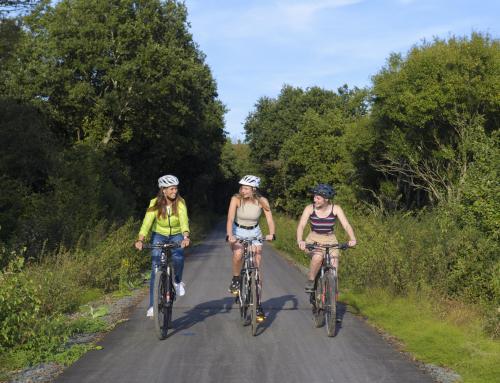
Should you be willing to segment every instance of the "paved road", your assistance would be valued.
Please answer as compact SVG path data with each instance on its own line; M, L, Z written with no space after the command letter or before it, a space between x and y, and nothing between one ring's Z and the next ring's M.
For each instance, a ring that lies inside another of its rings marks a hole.
M227 292L231 274L229 248L223 240L225 234L219 226L203 244L192 250L186 261L184 279L187 286L187 294L176 302L172 333L166 340L160 341L156 338L153 321L145 316L148 301L141 302L128 321L121 324L100 342L103 349L90 352L60 375L56 382L159 382L224 382L258 383L275 382L300 383L304 382L367 383L383 382L390 383L432 382L431 378L419 370L381 339L375 331L341 307L342 323L335 338L328 338L324 328L313 328L309 303L303 290L305 278L301 272L274 252L270 246L264 245L264 287L263 306L269 318L260 326L257 337L251 336L250 328L241 326L237 306Z

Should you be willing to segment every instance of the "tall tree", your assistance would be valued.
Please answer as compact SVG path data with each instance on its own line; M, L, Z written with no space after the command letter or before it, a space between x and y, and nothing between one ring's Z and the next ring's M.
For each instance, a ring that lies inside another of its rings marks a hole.
M6 80L8 96L33 102L50 117L52 131L68 146L84 141L98 148L116 153L131 169L132 179L136 180L136 192L144 198L160 173L176 172L183 180L193 179L197 185L187 183L188 191L197 189L199 182L209 182L213 169L217 169L219 153L224 142L223 119L224 108L217 98L216 86L209 69L188 30L186 6L176 1L144 0L140 1L126 0L105 1L93 0L63 0L53 7L47 3L39 7L25 19L25 35L17 52L20 65L11 68L11 73Z
M338 166L337 160L347 161L352 165L344 146L349 144L341 138L345 133L348 125L367 113L366 91L357 89L349 90L346 85L335 92L315 87L305 90L285 86L279 96L275 99L262 98L257 104L256 109L247 119L245 127L253 161L259 165L261 173L265 175L269 195L275 203L286 211L296 213L297 207L303 203L301 199L307 195L307 189L315 182L329 182L338 181L347 182L349 171L341 172L332 170Z
M498 129L500 121L500 42L487 36L475 33L469 38L451 38L447 40L437 40L414 47L404 59L401 55L393 55L389 58L387 66L373 78L373 110L374 126L380 139L374 149L376 167L396 181L404 193L407 206L421 205L427 201L434 202L455 200L460 198L458 185L463 182L474 155L470 140L477 135L472 134L479 124L487 135ZM420 191L427 197L419 200Z

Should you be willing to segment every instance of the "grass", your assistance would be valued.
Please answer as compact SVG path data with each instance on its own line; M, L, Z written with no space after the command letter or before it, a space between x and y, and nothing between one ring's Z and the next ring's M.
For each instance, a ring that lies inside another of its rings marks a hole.
M497 382L500 375L500 342L488 338L482 331L481 318L473 309L457 302L442 301L431 298L427 295L411 295L404 297L395 297L381 289L360 293L348 292L342 295L341 299L367 318L369 322L396 337L402 344L403 350L409 352L417 359L424 362L448 367L460 374L465 383L489 383Z

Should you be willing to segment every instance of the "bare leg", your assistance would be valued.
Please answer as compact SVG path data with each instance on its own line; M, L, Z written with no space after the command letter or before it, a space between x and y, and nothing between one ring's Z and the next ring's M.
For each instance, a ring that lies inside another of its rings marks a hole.
M260 287L262 291L262 284L263 280L262 267L261 268L262 263L261 258L262 260L262 246L254 246L254 250L255 258L256 265L259 270L260 282Z
M242 260L243 250L241 245L237 243L236 243L231 246L231 247L233 251L232 264L232 268L233 276L238 277L240 274L242 264Z
M321 267L323 256L321 252L315 252L317 253L313 253L310 264L310 268L308 276L309 281L310 280L314 280L317 274Z

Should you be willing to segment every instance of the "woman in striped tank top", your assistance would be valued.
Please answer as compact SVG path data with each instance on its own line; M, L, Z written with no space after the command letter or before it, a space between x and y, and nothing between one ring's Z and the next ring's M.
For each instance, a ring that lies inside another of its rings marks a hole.
M338 242L334 233L335 224L338 219L342 226L349 236L348 246L356 246L356 241L354 232L343 211L339 205L334 205L331 201L335 194L335 191L332 186L325 184L319 184L313 189L314 199L314 203L306 206L303 212L297 228L297 243L300 249L306 251L306 243L317 243L326 245L339 243ZM312 292L314 287L314 280L320 268L325 250L318 249L313 251L307 280L305 288L306 292ZM302 239L304 228L309 220L312 229L305 241ZM338 258L332 257L332 265L338 269ZM332 249L332 255L338 255L338 249Z

